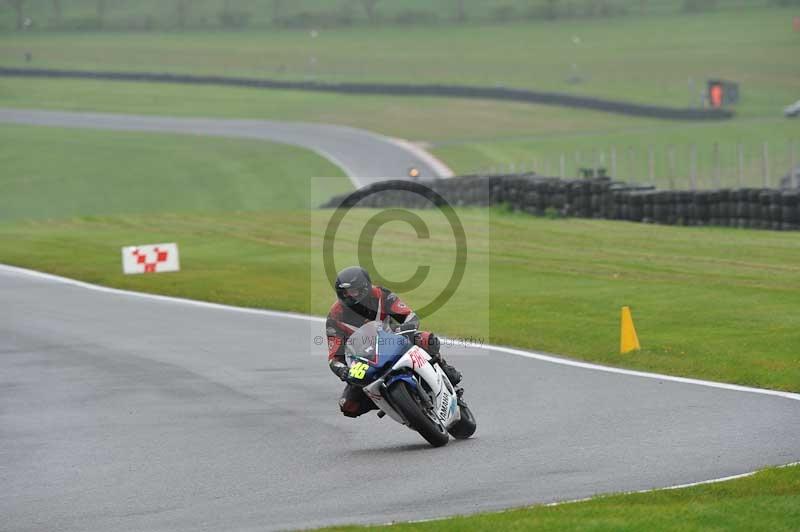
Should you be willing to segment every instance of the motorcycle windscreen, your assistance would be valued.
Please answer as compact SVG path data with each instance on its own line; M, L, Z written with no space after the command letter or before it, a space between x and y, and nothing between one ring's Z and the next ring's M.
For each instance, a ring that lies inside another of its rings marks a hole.
M345 354L348 365L352 366L356 362L367 363L370 367L381 368L390 363L394 363L398 359L412 346L406 337L385 330L385 325L378 322L370 322L355 331L346 342Z

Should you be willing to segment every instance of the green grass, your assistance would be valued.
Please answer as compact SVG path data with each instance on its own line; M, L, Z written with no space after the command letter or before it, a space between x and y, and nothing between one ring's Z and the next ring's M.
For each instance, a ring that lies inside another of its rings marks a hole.
M678 15L672 2L649 2L668 16L491 25L324 30L314 39L305 31L159 34L0 34L0 65L23 66L25 51L33 52L32 67L173 71L299 79L500 84L677 106L689 105L688 79L725 78L743 83L738 119L722 124L684 124L549 107L481 101L329 95L207 87L0 78L0 106L155 114L279 119L342 123L433 144L434 152L461 173L513 163L556 173L561 152L566 154L568 173L575 170L574 152L580 150L581 166L615 145L620 178L646 174L644 148L656 146L658 182L666 184L665 149L677 146L677 185L687 182L686 146L699 144L701 178L709 179L710 142L722 143L723 179L732 182L732 143L745 143L751 168L759 143L770 142L775 177L791 158L783 147L800 137L795 123L780 118L780 110L800 93L799 37L790 31L790 9L731 9L695 16ZM340 175L329 163L302 151L263 142L1 126L0 143L0 261L110 286L248 306L324 314L332 296L317 262L320 233L329 212L307 212L309 176ZM495 211L461 210L471 243L467 279L443 310L425 319L425 326L455 336L487 336L492 342L544 350L605 364L800 392L800 269L797 234L706 228L679 228L584 220L547 220ZM800 470L793 466L722 484L653 493L604 497L587 502L401 526L416 529L688 530L705 529L796 530L800 517ZM403 226L387 226L379 232L378 270L390 279L406 278L419 259L433 264L432 284L442 283L453 265L444 222L428 211L418 213L431 224L433 239L421 242ZM181 246L182 272L155 276L122 276L119 261L120 246L174 240ZM627 356L617 353L619 306L631 305L644 350ZM355 236L374 211L360 211L345 222L337 264L355 261ZM110 12L117 21L157 9L168 18L166 3L147 0L132 10ZM93 1L81 0L64 6L78 17L91 18ZM416 308L429 301L428 284L403 295ZM321 195L349 188L346 179L310 186ZM468 1L471 17L486 20L489 2ZM43 0L28 1L41 28L48 9ZM630 146L637 150L637 169L624 160ZM10 9L0 10L0 27L9 27ZM574 86L565 80L576 71L585 81ZM761 182L759 170L750 168L748 182ZM258 12L252 22L263 25L268 14ZM216 13L205 0L196 9Z
M638 128L633 124L603 133L588 131L543 134L524 139L499 139L491 141L448 141L433 144L432 152L447 163L457 173L471 173L477 169L493 173L512 169L534 170L543 175L560 175L563 156L565 176L577 176L581 167L604 167L616 178L630 182L654 184L661 188L689 189L692 185L691 156L692 145L696 150L696 187L701 188L777 185L779 179L787 174L793 163L800 164L800 129L796 123L782 118L740 119L725 123L662 124ZM763 163L763 146L766 141L769 166L765 173ZM650 149L653 157L653 178L650 177ZM715 143L719 151L719 164L714 159ZM742 151L740 175L739 145Z
M283 2L278 15L309 27L337 25L342 26L375 24L382 26L397 24L407 25L414 22L430 25L454 23L457 16L456 3L451 0L404 0L400 2L376 2L375 21L370 21L360 2L351 1L335 2L328 0L304 0L300 2ZM118 1L107 1L103 28L109 30L130 30L177 29L179 25L176 3L156 0ZM247 13L247 27L275 29L275 14L273 2L254 0L227 0L223 5L217 0L192 0L184 18L184 26L207 29L222 27L218 14L226 4L234 11ZM62 3L62 19L58 22L51 0L28 0L24 6L24 14L33 20L32 30L90 29L98 27L97 0L72 0ZM464 10L468 23L496 20L516 20L527 17L541 17L546 0L463 0ZM656 2L641 2L637 0L606 0L602 2L587 0L582 2L560 3L557 10L560 16L568 15L570 8L573 16L592 16L591 6L603 4L615 8L614 14L618 15L621 8L627 14L673 14L682 10L683 0L660 0ZM16 24L15 13L0 3L0 31L14 28ZM746 6L765 6L768 0L727 0L717 7L723 9L734 9ZM408 15L413 13L414 17L410 21Z
M195 116L287 120L343 124L401 137L428 142L509 140L530 136L570 135L583 132L592 135L601 135L619 128L661 127L663 122L545 106L462 99L362 96L183 85L10 78L0 78L0 106L60 110L115 112L180 116ZM686 123L666 122L676 127L684 127Z
M800 37L790 29L792 10L752 8L688 15L562 21L557 23L531 22L500 26L451 26L440 28L360 28L323 31L314 39L306 32L204 32L140 34L85 33L81 34L13 33L0 35L0 65L205 73L296 79L363 80L426 83L444 82L510 86L559 91L683 107L697 100L696 93L690 96L686 81L693 77L699 88L707 77L717 77L742 82L742 103L738 108L745 117L773 113L797 98L800 66L795 59L800 47ZM585 83L571 84L567 81L577 71ZM26 64L23 53L32 52L33 62Z
M548 507L542 506L427 522L398 524L384 527L372 526L368 528L407 531L453 531L540 530L608 532L641 531L719 531L742 530L771 532L796 531L800 522L800 466L766 470L742 479L675 490L664 490L646 493L603 496L588 501ZM364 531L365 527L335 527L324 529L331 531Z
M321 238L330 213L306 209L332 194L350 189L348 181L329 163L305 151L266 142L171 135L57 129L7 125L0 128L0 261L109 285L243 305L325 314L331 293L320 267ZM469 245L466 278L445 308L425 319L427 326L453 336L480 336L502 344L529 347L609 364L787 390L800 390L800 312L799 234L707 228L685 228L586 220L546 220L498 210L462 210ZM404 294L415 307L426 305L448 280L455 255L446 219L432 211L419 212L431 226L431 238L422 241L406 226L395 221L379 230L375 258L377 270L390 280L408 279L416 263L432 264L430 282ZM152 241L177 241L181 247L184 270L177 275L128 277L120 274L119 247ZM358 211L347 217L337 237L337 264L357 262L358 236L374 211ZM632 305L644 348L638 355L621 355L617 353L619 307Z
M690 145L698 148L698 185L708 187L716 184L712 156L712 143L720 143L720 185L739 184L736 145L744 145L744 184L763 185L762 142L769 143L770 184L786 173L792 161L800 162L800 131L796 122L782 118L781 109L800 95L800 34L791 32L791 9L764 9L729 9L696 15L674 14L662 16L518 23L504 26L476 25L435 28L355 28L324 31L316 38L294 31L155 34L40 33L0 35L0 65L22 65L25 50L34 53L31 66L218 73L294 79L357 80L499 84L680 106L689 106L688 78L694 79L697 91L709 76L740 81L742 98L736 119L722 123L700 124L639 118L545 106L454 99L395 98L173 85L0 78L0 106L199 116L217 116L327 122L349 125L427 143L439 157L460 173L534 167L539 173L559 174L563 154L567 176L576 176L578 167L603 164L610 169L611 148L617 151L617 178L649 183L648 148L654 147L656 185L686 187L690 177ZM575 63L586 81L577 85L566 83ZM674 170L668 162L669 149L675 149Z
M468 276L446 308L425 319L425 326L452 336L487 336L495 343L533 348L606 364L800 392L800 264L797 260L798 234L707 228L683 228L588 220L549 220L492 211L461 210L471 248ZM307 212L128 216L25 222L0 225L0 261L112 286L248 306L326 314L332 295L316 261L321 229L330 215L328 211ZM391 279L407 278L419 262L432 264L432 282L404 295L413 307L427 304L452 270L452 254L447 245L450 231L443 219L428 210L418 212L430 224L432 239L420 241L408 226L386 227L379 232L376 262L381 273ZM177 241L181 247L183 271L177 274L127 277L120 274L119 247L150 242ZM360 211L347 216L337 250L337 265L355 262L355 237L375 211ZM644 350L633 354L618 354L619 308L630 304Z
M310 176L338 177L323 182L327 188L317 192L324 194L349 190L351 185L335 165L307 150L259 141L148 133L106 132L37 127L0 125L0 221L24 218L64 218L79 215L196 211L238 211L298 209L310 207Z
M721 185L739 185L736 145L744 148L744 183L758 187L764 183L761 160L762 142L769 142L770 174L773 186L791 165L791 145L795 162L800 162L800 131L796 122L777 116L762 118L741 118L721 123L690 123L615 116L604 113L572 110L554 107L456 99L416 98L393 98L241 89L236 88L62 80L31 80L0 77L0 107L9 107L190 116L251 118L337 123L424 142L457 173L507 170L512 166L554 176L560 172L560 156L565 155L566 176L576 176L578 168L602 163L610 170L611 148L617 151L617 178L640 182L649 182L648 147L654 147L656 184L663 187L688 187L691 144L698 145L698 185L708 188L714 184L713 143L720 144ZM670 146L675 149L675 171L671 180L668 159Z

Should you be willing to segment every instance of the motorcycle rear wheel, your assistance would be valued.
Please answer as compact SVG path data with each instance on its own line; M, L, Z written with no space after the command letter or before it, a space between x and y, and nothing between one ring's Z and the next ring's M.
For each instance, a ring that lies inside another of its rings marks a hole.
M423 408L414 397L413 392L408 389L409 385L403 381L399 381L388 389L387 393L392 404L403 416L409 423L411 428L416 431L429 443L435 447L441 447L448 443L449 439L449 435L443 424L434 422L424 411Z

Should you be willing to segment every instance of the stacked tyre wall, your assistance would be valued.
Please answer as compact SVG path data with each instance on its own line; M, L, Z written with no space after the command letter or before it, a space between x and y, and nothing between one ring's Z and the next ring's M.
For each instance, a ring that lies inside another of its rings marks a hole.
M800 230L800 189L785 190L750 188L692 191L669 191L633 186L607 178L568 180L530 175L505 175L501 176L466 176L422 182L454 206L498 206L539 216L550 215L690 226L721 226L778 230ZM402 181L392 182L391 189L372 194L369 187L360 190L357 195L335 197L322 207L333 207L343 204L357 204L364 207L391 207L424 208L433 206L428 199L412 191L413 183Z

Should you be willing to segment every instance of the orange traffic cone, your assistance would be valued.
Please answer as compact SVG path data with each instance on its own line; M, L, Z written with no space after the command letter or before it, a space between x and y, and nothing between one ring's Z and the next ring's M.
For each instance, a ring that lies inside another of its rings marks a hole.
M620 353L624 354L632 351L641 349L637 334L634 325L630 309L627 305L621 308Z

